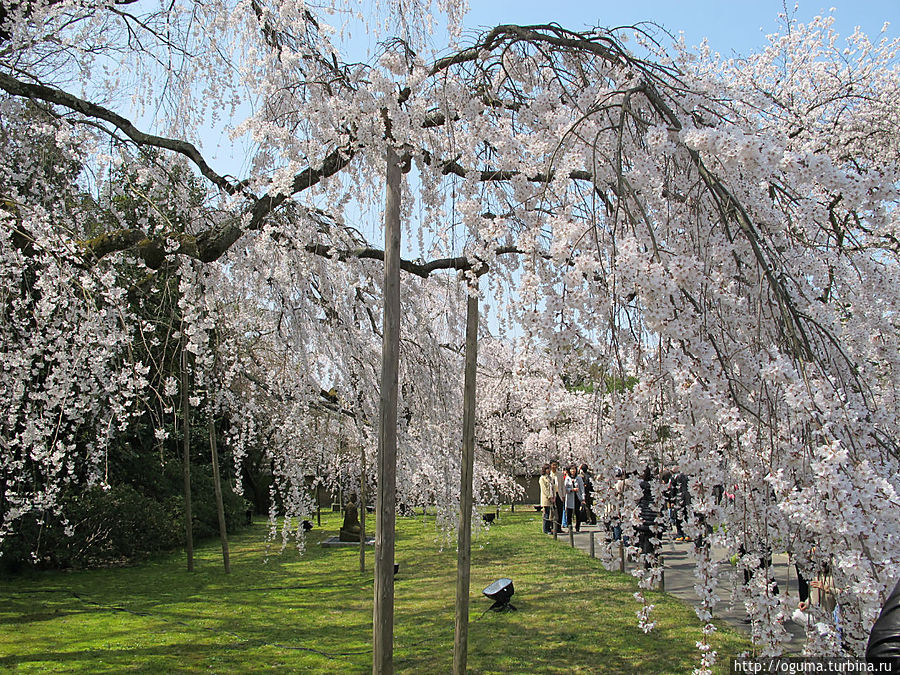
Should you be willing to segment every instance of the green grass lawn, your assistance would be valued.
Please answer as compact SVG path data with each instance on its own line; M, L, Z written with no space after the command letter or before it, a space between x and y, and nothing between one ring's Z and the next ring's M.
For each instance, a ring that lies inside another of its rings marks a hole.
M265 526L257 525L231 540L232 575L223 574L220 547L212 541L197 548L195 572L187 573L183 553L129 567L0 578L0 668L13 672L165 673L176 672L248 673L263 672L362 673L371 671L372 555L369 548L366 575L359 574L358 549L323 549L317 542L339 528L339 517L330 513L310 535L304 556L291 547L279 555L276 543L266 561ZM540 534L540 519L533 513L503 513L493 527L476 538L473 545L468 671L475 673L689 673L698 660L699 622L692 610L673 598L652 592L657 628L647 636L637 627L634 579L604 570L598 561ZM402 567L396 581L394 662L398 673L447 673L451 670L454 627L455 548L436 531L433 518L399 518L396 559ZM480 590L503 575L514 579L516 613L484 612L490 604ZM743 636L724 627L713 636L723 672L727 672L728 658L750 646Z

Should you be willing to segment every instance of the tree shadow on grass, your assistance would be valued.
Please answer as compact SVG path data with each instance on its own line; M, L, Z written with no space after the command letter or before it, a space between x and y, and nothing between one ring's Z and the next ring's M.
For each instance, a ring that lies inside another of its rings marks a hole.
M192 640L151 647L117 648L74 650L48 650L29 653L0 656L0 668L34 667L65 672L117 673L138 670L142 672L181 672L189 670L207 670L214 662L219 664L220 672L257 672L266 660L260 660L257 654L249 658L241 654L260 650L282 652L294 650L304 652L302 658L309 666L318 663L321 672L355 672L347 669L370 658L368 650L357 653L328 652L298 645L276 645L260 640L251 639L220 644L199 644ZM288 667L294 658L282 659L283 664Z

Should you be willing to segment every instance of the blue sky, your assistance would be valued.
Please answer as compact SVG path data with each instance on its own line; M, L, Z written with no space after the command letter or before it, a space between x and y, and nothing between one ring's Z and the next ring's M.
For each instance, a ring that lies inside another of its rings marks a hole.
M784 13L786 4L788 12L804 23L816 15L827 15L832 7L838 33L849 36L858 24L874 40L886 21L891 23L887 35L894 37L900 36L900 0L833 0L829 3L818 0L801 0L784 3L779 0L746 0L734 2L714 0L556 0L551 2L534 0L470 0L470 11L463 25L471 29L505 23L529 24L555 22L572 29L600 26L630 25L641 21L654 21L676 34L683 32L688 46L699 44L704 37L708 38L712 48L725 56L750 53L766 45L765 35L779 30L778 15Z

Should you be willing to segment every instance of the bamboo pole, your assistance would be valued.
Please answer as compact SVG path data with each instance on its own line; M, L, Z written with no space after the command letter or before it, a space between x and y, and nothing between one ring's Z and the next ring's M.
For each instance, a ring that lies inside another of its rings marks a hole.
M181 372L183 440L183 468L185 525L187 564L187 571L192 572L194 568L193 551L192 522L191 488L190 471L190 414L188 360L188 353L183 344L181 355Z
M478 316L477 280L467 295L467 309L463 414L463 451L460 482L460 508L458 538L458 568L456 598L456 618L453 666L453 675L462 675L466 672L467 654L471 551L471 520L473 504L473 466L474 462L477 346Z
M380 421L377 472L378 488L376 504L375 569L373 623L373 675L393 675L393 611L394 589L393 569L395 544L397 424L400 312L400 282L399 271L401 230L400 223L400 189L401 171L398 157L392 147L388 146L386 160L384 296L382 360L380 391Z
M220 536L222 548L224 569L226 574L230 574L230 565L229 548L222 493L220 472L218 458L214 415L210 415L209 426L209 433L216 504Z

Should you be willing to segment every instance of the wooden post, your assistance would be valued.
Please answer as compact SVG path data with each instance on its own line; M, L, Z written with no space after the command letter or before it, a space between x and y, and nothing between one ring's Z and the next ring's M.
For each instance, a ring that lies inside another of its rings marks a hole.
M393 675L393 620L394 582L393 573L395 542L396 495L397 420L400 320L400 240L401 170L396 152L389 145L386 154L386 191L384 225L385 229L384 294L382 363L380 389L380 420L377 471L378 490L376 501L375 568L373 623L373 675Z
M623 573L625 572L625 553L623 540L620 537L619 544L619 564L620 572Z
M359 561L361 574L365 573L365 559L366 533L366 492L365 494L366 483L365 447L360 443L360 495L359 499L360 513L360 548Z
M186 541L187 569L190 573L194 569L193 554L192 521L190 466L190 414L188 360L188 353L183 344L181 355L181 372L183 440L183 468L185 525Z
M210 414L209 427L209 433L212 462L212 467L214 482L214 488L218 520L223 556L224 569L226 574L230 574L230 569L229 546L228 542L220 475L217 448L215 424L214 416Z
M589 552L591 558L595 558L595 534L597 534L593 531L589 533L590 540L589 538Z
M660 574L659 590L662 592L665 592L665 575L664 560L662 556L659 556Z
M470 576L471 550L471 519L473 504L473 475L475 436L477 341L479 312L476 280L474 288L467 289L467 309L463 411L462 457L460 483L460 507L458 537L458 568L456 598L456 617L453 666L453 675L464 675L466 671L467 656Z
M569 540L570 546L574 548L575 544L574 543L574 527L570 522L568 529ZM574 515L573 513L573 517L574 519Z

